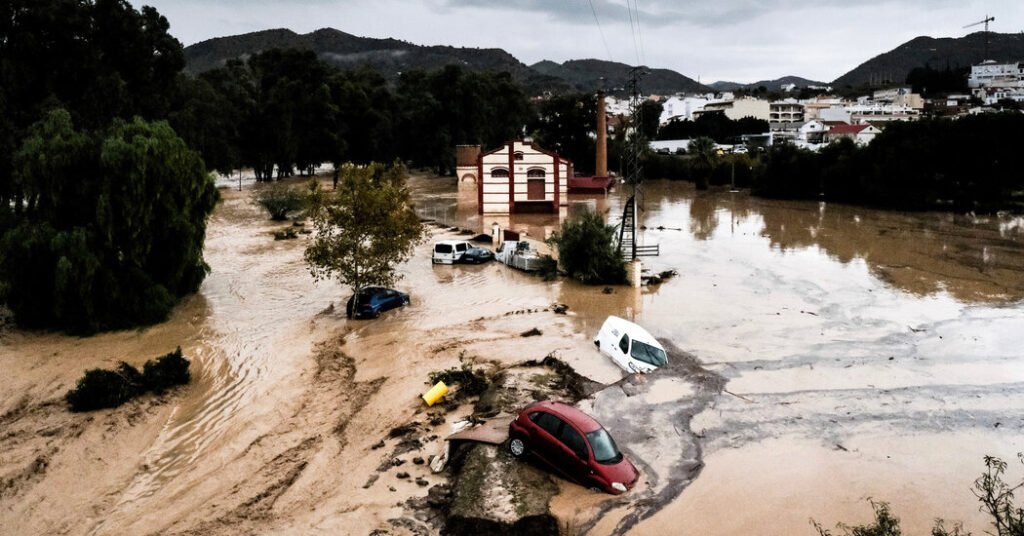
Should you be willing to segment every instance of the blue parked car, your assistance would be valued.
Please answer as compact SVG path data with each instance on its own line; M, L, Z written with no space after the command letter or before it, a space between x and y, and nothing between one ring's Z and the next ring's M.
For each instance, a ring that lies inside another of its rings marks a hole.
M410 298L408 294L396 290L379 287L366 287L360 291L358 309L354 310L355 295L349 298L346 308L346 313L349 318L377 318L382 312L406 305L410 303Z

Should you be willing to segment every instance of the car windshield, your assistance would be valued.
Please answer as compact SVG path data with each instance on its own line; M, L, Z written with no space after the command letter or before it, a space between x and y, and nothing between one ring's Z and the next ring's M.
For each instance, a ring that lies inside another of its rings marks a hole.
M640 361L656 366L661 366L667 364L667 357L665 351L653 346L634 339L632 346L631 356Z
M620 462L623 457L612 438L605 429L601 428L597 430L586 434L588 441L590 444L596 461L603 464L612 464Z
M437 244L434 251L437 253L447 254L452 252L454 250L450 244Z

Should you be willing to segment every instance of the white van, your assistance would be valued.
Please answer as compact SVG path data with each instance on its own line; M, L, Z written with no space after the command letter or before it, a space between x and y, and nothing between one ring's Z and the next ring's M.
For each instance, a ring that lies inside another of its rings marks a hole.
M461 260L464 253L473 246L468 241L448 240L444 240L435 243L432 258L432 263L437 264L453 264Z
M643 328L631 322L615 316L609 316L604 323L594 341L601 352L609 356L615 364L628 373L645 373L653 371L659 367L667 364L667 355L661 344Z

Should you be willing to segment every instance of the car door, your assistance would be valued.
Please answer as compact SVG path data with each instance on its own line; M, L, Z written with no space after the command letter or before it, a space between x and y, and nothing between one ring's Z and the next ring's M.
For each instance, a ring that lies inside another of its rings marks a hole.
M469 245L468 243L463 242L455 245L455 249L454 258L456 261L461 260L467 249L468 249Z
M560 440L559 438L564 422L553 414L541 411L532 415L537 417L532 419L537 426L536 437L532 438L531 447L536 455L553 467L557 469L557 461L560 457Z
M565 423L560 431L559 440L561 446L558 463L562 471L571 479L585 486L589 485L589 477L591 473L589 463L590 453L583 435L569 423Z

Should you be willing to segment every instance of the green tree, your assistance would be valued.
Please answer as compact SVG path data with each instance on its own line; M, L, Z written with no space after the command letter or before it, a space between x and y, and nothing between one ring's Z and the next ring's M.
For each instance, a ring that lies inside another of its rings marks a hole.
M400 277L396 266L411 257L414 246L423 239L423 227L415 212L406 183L407 172L399 162L388 166L373 164L365 166L346 165L342 167L338 189L329 191L315 189L312 194L312 219L315 229L315 237L305 253L305 259L314 278L318 280L335 277L343 284L351 287L356 297L362 288L373 285L390 286Z
M660 121L660 117L663 111L663 104L659 102L651 100L644 100L641 104L640 108L641 114L641 130L644 139L649 140L657 139L658 132Z
M606 225L599 213L587 210L575 218L568 221L549 240L558 247L559 261L563 270L571 277L587 284L618 284L626 281L626 268L622 253L617 247L616 226Z
M718 157L716 152L714 140L707 137L700 137L691 141L688 147L688 152L694 158L696 187L700 190L704 190L708 188L708 181L716 166Z
M17 323L30 327L52 327L82 334L162 321L180 297L195 291L209 270L201 257L206 223L218 196L199 156L185 145L165 122L150 123L138 118L129 122L118 120L106 131L86 133L74 129L69 112L57 108L29 129L29 134L14 157L15 177L23 194L15 201L11 226L0 235L0 297L13 310Z
M268 211L273 220L281 221L287 218L288 214L302 209L307 205L308 197L300 188L282 183L275 183L258 190L254 197L254 202Z
M539 114L528 126L538 144L545 149L555 151L572 161L576 170L593 173L595 164L595 141L593 136L596 131L596 113L597 107L596 96L592 94L575 94L553 97L543 102L539 107Z

